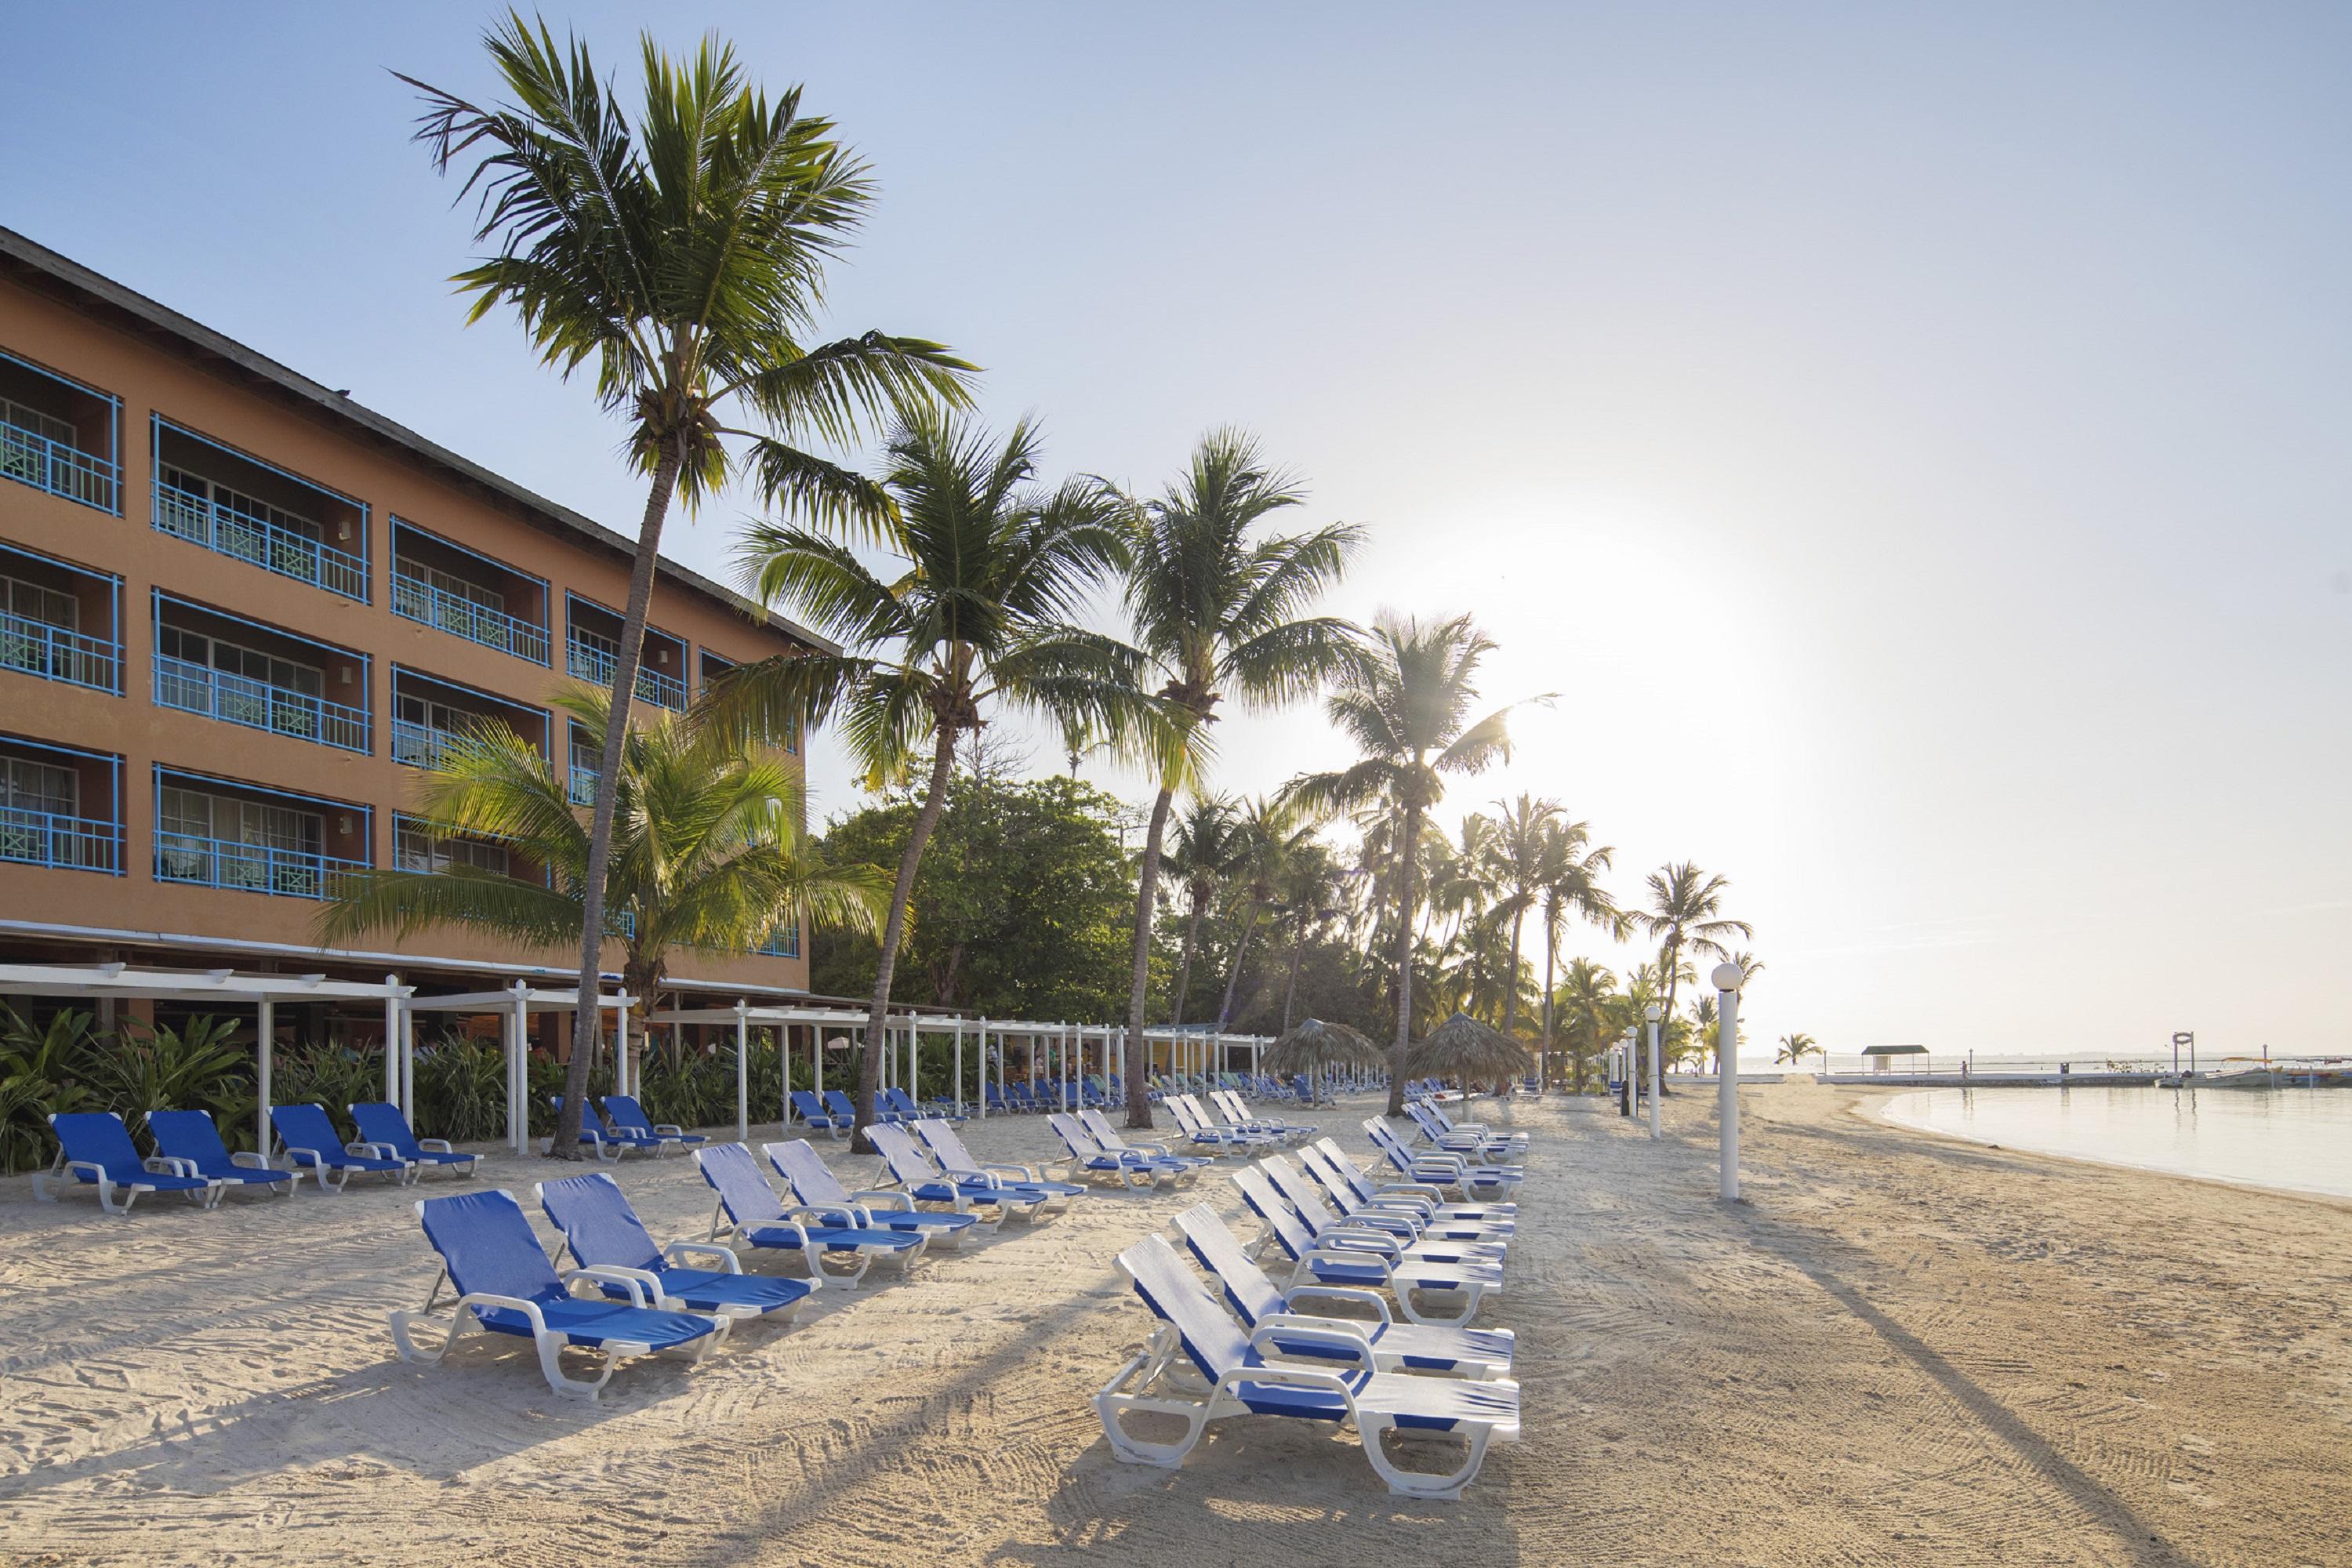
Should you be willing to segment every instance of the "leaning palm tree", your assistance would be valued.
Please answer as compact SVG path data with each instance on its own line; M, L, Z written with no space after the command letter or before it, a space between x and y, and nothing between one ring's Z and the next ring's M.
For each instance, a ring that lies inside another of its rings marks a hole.
M1663 978L1663 1004L1666 1018L1673 1020L1684 960L1689 953L1727 960L1730 951L1726 942L1733 935L1752 939L1753 930L1748 922L1720 917L1721 899L1730 883L1723 876L1705 873L1692 862L1671 863L1647 878L1650 908L1631 913L1631 919L1660 943L1659 971Z
M1310 807L1331 812L1381 805L1398 817L1395 1027L1388 1115L1402 1114L1407 1055L1412 1040L1415 877L1421 826L1429 811L1443 800L1447 776L1474 774L1509 756L1507 707L1472 720L1477 668L1495 647L1465 614L1433 624L1384 613L1376 623L1370 646L1351 656L1326 708L1332 721L1355 742L1363 756L1345 770L1295 778L1287 793Z
M1251 540L1251 531L1269 515L1302 503L1304 496L1293 479L1267 467L1255 440L1238 430L1211 432L1198 446L1186 474L1159 500L1140 507L1124 598L1137 640L1184 744L1170 749L1171 765L1161 771L1140 862L1131 954L1126 1125L1148 1129L1146 1013L1149 960L1162 843L1174 793L1197 781L1210 756L1208 730L1228 695L1247 710L1268 711L1311 695L1335 672L1356 634L1348 622L1303 614L1339 578L1362 534L1354 525L1330 525L1307 533Z
M489 109L404 75L427 104L416 134L440 171L470 161L461 195L478 194L476 240L496 253L455 277L476 321L507 304L548 363L567 378L593 359L600 402L625 423L628 459L648 481L610 689L618 706L635 689L659 542L674 498L690 508L744 473L765 500L835 519L881 517L888 502L872 483L809 448L849 444L915 400L964 404L970 366L933 342L875 332L814 342L825 263L858 226L874 192L865 166L836 137L833 121L803 114L797 86L772 100L749 82L731 47L708 37L690 59L673 59L645 40L642 112L634 125L614 81L599 77L585 46L510 14L484 41L512 103ZM610 725L591 812L580 942L578 1036L554 1146L564 1158L575 1157L605 919L603 906L625 725Z
M1775 1059L1776 1063L1800 1068L1806 1055L1822 1055L1825 1062L1825 1053L1810 1034L1800 1032L1792 1032L1783 1036L1779 1043Z
M738 668L714 684L712 722L730 732L781 735L800 721L840 717L839 734L870 789L906 778L928 748L929 777L898 868L884 930L856 1106L859 1152L865 1152L882 1058L883 1030L916 871L945 804L958 743L980 734L993 707L1027 710L1118 746L1139 745L1158 710L1137 695L1134 650L1071 624L1084 595L1124 567L1129 535L1118 498L1097 484L1073 480L1049 490L1037 485L1038 433L1024 420L1001 442L936 410L919 410L890 437L882 485L896 503L879 535L898 563L878 571L847 542L822 531L772 521L752 526L740 551L761 602L782 605L844 650L783 655Z
M1546 999L1540 1061L1547 1075L1554 1023L1551 1002L1558 950L1569 916L1573 912L1607 930L1621 942L1628 931L1628 921L1596 879L1610 867L1614 849L1609 846L1591 846L1590 824L1567 818L1564 812L1547 832L1541 847L1537 878L1540 922L1545 943L1544 995Z
M803 835L803 800L799 765L781 750L730 745L677 714L630 727L614 779L620 826L604 869L604 937L623 943L622 986L646 1006L662 985L672 952L745 954L805 913L814 923L871 934L879 928L887 883L874 866L828 868L813 857ZM507 726L485 724L459 734L417 786L418 826L435 841L492 841L505 851L505 872L460 859L441 868L371 870L342 880L321 913L322 941L338 941L377 931L404 938L431 926L460 926L540 948L567 945L581 921L593 855L589 833L570 803L568 773ZM594 744L612 721L609 693L572 686L551 700Z

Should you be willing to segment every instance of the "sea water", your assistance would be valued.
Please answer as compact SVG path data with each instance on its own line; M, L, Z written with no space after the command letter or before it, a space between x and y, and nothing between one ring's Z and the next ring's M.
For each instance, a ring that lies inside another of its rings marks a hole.
M1981 1089L1941 1088L1902 1094L1887 1101L1883 1113L1894 1122L2002 1146L2156 1171L2286 1190L2352 1197L2352 1088L2090 1087L2067 1089L2021 1086Z

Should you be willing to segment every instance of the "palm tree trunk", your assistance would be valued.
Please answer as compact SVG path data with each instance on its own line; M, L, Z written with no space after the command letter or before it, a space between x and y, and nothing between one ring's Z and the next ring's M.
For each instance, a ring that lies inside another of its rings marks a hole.
M601 1030L601 960L607 878L620 766L633 701L662 529L682 464L682 453L675 444L660 459L643 513L614 671L612 700L591 819L589 853L584 882L581 955L572 1049L567 1070L563 1100L549 1151L554 1158L580 1159L580 1131L589 1076Z
M1385 1115L1402 1116L1407 1057L1411 1042L1412 974L1414 887L1420 814L1418 805L1406 805L1400 857L1399 931L1397 937L1396 1028L1391 1056L1391 1080Z
M944 807L958 733L951 725L941 721L937 730L934 762L924 803L916 818L899 865L878 961L877 980L860 1060L858 1086L854 1103L855 1133L852 1152L875 1153L865 1130L872 1124L884 1051L883 1040L896 965L901 946L912 888L924 849Z
M1514 910L1512 921L1508 967L1505 978L1502 1031L1506 1036L1516 1039L1515 1027L1517 1000L1517 987L1520 960L1524 909Z
M1303 922L1294 947L1293 958L1285 994L1282 1021L1282 1031L1286 1034L1291 1026L1293 1004L1308 931Z
M1260 905L1254 898L1249 906L1218 1015L1217 1026L1221 1031L1230 1020L1237 984Z
M1189 986L1189 979L1197 948L1197 939L1206 900L1196 891L1191 895L1191 906L1179 973L1171 1000L1171 1025L1181 1025Z
M1539 1058L1538 1089L1549 1089L1549 1056L1553 1045L1555 971L1557 925L1552 911L1547 910L1545 921L1546 957L1544 989L1542 1002L1542 1030Z
M1679 937L1670 938L1664 952L1664 979L1666 993L1662 1016L1661 1041L1660 1050L1663 1056L1665 1031L1671 1028L1674 1018L1677 986ZM1660 1066L1660 1093L1663 1098L1671 1092L1665 1081L1664 1063L1662 1058Z
M1172 788L1163 786L1158 793L1150 823L1139 871L1132 960L1129 1022L1124 1064L1127 1128L1147 1130L1153 1126L1145 1082L1149 1065L1146 1018L1150 956L1162 839L1172 800Z

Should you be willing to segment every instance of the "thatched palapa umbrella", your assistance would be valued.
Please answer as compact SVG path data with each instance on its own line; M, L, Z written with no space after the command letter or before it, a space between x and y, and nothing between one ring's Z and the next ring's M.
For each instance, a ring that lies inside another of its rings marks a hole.
M1321 1072L1333 1067L1380 1067L1385 1059L1381 1047L1360 1031L1349 1026L1309 1018L1279 1037L1260 1058L1263 1069L1282 1076L1307 1074L1319 1095Z
M1454 1079L1467 1084L1475 1082L1501 1083L1532 1072L1535 1059L1526 1048L1491 1026L1459 1011L1410 1048L1406 1068L1411 1076Z

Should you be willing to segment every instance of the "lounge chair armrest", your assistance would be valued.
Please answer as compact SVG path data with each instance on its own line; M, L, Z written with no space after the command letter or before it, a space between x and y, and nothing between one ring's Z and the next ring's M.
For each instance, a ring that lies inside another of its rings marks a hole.
M651 1130L657 1136L677 1138L684 1135L685 1130L677 1124L655 1124Z
M267 1155L252 1151L238 1151L232 1153L230 1157L232 1165L238 1168L266 1171L273 1169Z
M1171 1156L1171 1150L1164 1142L1155 1141L1129 1141L1125 1143L1126 1148L1145 1152L1164 1158Z
M1214 1391L1223 1393L1235 1384L1255 1383L1323 1390L1336 1394L1344 1401L1352 1421L1355 1411L1355 1402L1351 1386L1339 1374L1317 1369L1284 1364L1231 1368L1219 1378Z
M146 1169L152 1173L193 1178L199 1178L202 1173L193 1160L179 1157L153 1156L144 1162Z
M299 1165L306 1160L310 1163L323 1166L328 1163L320 1150L305 1146L299 1146L289 1143L283 1145L283 1152L292 1164Z
M405 1162L405 1157L394 1146L388 1143L370 1142L353 1142L346 1146L346 1152L352 1155Z
M643 1309L657 1304L665 1296L656 1277L650 1272L612 1266L592 1266L566 1271L561 1278L567 1287L578 1279L612 1282L625 1286L629 1290L631 1305Z
M1351 1356L1361 1372L1373 1370L1369 1337L1360 1325L1343 1320L1284 1313L1271 1315L1258 1322L1249 1338L1252 1348L1264 1357L1292 1357L1299 1352L1283 1348L1277 1342L1286 1339L1295 1343L1303 1342Z
M867 1209L886 1209L895 1211L914 1212L915 1205L911 1194L902 1190L859 1190L851 1192L848 1195Z
M439 1138L418 1139L418 1145L421 1150L428 1152L455 1153L453 1146L449 1140Z
M1393 1321L1386 1302L1375 1292L1356 1288L1307 1283L1295 1287L1284 1294L1285 1306L1296 1307L1302 1300L1343 1301L1370 1308L1384 1327Z
M730 1274L742 1273L740 1258L730 1247L712 1241L680 1238L671 1241L664 1252L670 1262L682 1264L691 1258L698 1257L718 1260L719 1270Z
M1010 1176L1019 1181L1032 1183L1040 1179L1035 1168L1023 1165L989 1163L980 1167L982 1173L1002 1176Z
M469 1308L492 1307L518 1311L526 1317L535 1338L549 1333L542 1312L538 1302L526 1299L494 1293L477 1292L461 1295L454 1304L457 1310L461 1312Z
M1398 1196L1424 1198L1433 1205L1443 1199L1439 1187L1430 1184L1417 1183L1382 1183L1374 1184L1376 1195L1381 1197Z
M119 1186L123 1184L116 1183L106 1166L94 1162L73 1160L61 1160L58 1169L63 1173L86 1176L94 1183L110 1184ZM147 1168L152 1171L152 1164Z
M855 1205L799 1205L787 1208L787 1217L799 1222L805 1216L819 1226L839 1226L854 1229L857 1225Z
M1384 1232L1364 1227L1334 1226L1317 1238L1314 1248L1317 1252L1331 1256L1356 1256L1372 1254L1391 1262L1402 1258L1403 1248L1397 1239Z

